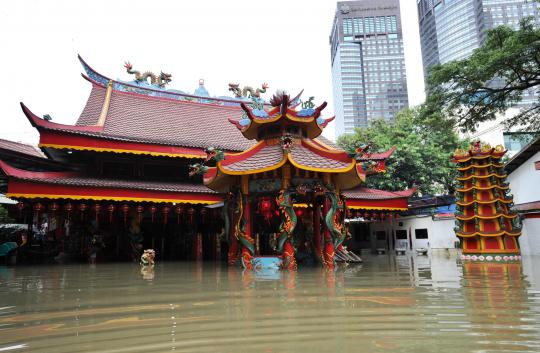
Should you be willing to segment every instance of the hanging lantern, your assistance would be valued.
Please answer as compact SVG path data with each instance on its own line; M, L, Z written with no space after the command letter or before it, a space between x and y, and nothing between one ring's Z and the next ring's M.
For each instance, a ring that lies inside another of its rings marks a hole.
M71 214L71 213L73 209L73 205L69 202L68 202L66 203L65 203L63 208L66 213L66 217L69 222Z
M297 208L295 211L297 217L300 218L301 218L304 213L304 210L301 208Z
M187 211L188 219L190 224L193 224L193 221L195 213L196 212L194 208L191 206Z
M155 205L151 205L153 206L150 206L151 219L152 223L154 222L154 218L155 214L157 211L157 207Z
M101 205L96 203L92 207L92 209L95 214L95 220L96 224L98 223L99 219L99 215L102 208L102 206Z
M58 203L54 202L52 202L49 206L48 208L50 212L54 214L59 208L59 207Z
M201 217L202 224L203 223L207 222L206 221L206 217L208 213L208 209L206 207L202 207L200 211Z
M369 220L369 216L370 216L369 212L365 211L363 215L363 217L365 221Z
M177 224L181 223L180 222L180 218L182 215L184 211L184 207L181 205L177 205L174 210L177 216Z
M127 204L123 204L121 208L123 213L124 223L125 227L127 223L127 216L129 212L130 208L131 207Z
M391 221L394 217L394 214L392 212L388 212L387 215L387 216Z
M34 211L39 213L40 212L44 209L43 205L39 202L34 204L33 209Z
M144 211L144 207L142 205L138 205L136 208L138 222L140 223L141 222Z
M19 202L16 207L17 207L19 214L19 218L22 219L22 212L26 206L23 202Z
M168 219L168 215L170 212L170 208L169 206L164 206L162 209L163 224L167 224Z
M79 204L78 208L81 213L81 220L85 219L84 218L84 213L88 208L88 206L84 203L80 203L82 204Z
M263 216L266 221L269 222L272 217L273 209L274 211L274 206L271 198L269 197L261 197L259 202L258 209L259 213Z
M109 204L107 207L107 210L109 214L109 223L112 223L113 221L113 215L116 208L117 207L113 204Z

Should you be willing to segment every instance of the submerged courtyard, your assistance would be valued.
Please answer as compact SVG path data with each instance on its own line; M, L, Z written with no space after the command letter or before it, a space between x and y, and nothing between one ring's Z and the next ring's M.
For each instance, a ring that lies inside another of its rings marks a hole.
M171 351L194 352L306 352L358 352L435 352L530 352L540 350L540 257L524 257L521 263L461 263L455 253L435 252L428 256L366 255L363 264L326 271L321 268L303 268L295 272L274 272L244 271L214 263L166 262L145 270L131 263L0 268L0 316L2 351L63 352L160 352Z

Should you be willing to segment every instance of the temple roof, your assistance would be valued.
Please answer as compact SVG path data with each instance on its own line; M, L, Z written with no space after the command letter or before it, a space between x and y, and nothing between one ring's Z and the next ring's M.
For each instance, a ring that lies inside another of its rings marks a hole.
M36 146L31 145L23 143L11 141L3 139L0 139L0 150L4 150L13 152L18 153L32 157L39 158L46 158L42 151Z
M147 201L168 202L215 203L221 201L220 195L203 185L192 183L153 181L112 179L84 176L77 172L35 172L18 169L0 160L0 171L14 180L8 184L7 197L26 198L33 198L37 197L106 200Z
M22 103L23 110L33 126L40 130L41 135L49 133L46 137L41 136L40 147L60 149L64 148L133 153L144 153L147 149L151 154L198 158L205 155L198 149L211 146L229 151L242 151L254 145L254 141L246 140L238 130L227 121L239 121L244 113L239 103L248 101L244 99L228 99L190 95L171 90L150 88L110 79L96 72L81 59L82 64L88 76L82 76L92 83L92 91L76 125L59 124L41 119ZM99 149L103 141L118 143L134 143L140 145L132 146L111 146ZM61 137L74 136L86 137L85 141L58 141ZM168 151L167 147L185 148L189 150ZM321 136L319 140L324 144L333 144Z
M399 191L394 192L367 188L362 187L351 190L345 191L344 190L343 195L348 199L362 199L377 200L390 199L407 198L412 196L416 190L415 188Z

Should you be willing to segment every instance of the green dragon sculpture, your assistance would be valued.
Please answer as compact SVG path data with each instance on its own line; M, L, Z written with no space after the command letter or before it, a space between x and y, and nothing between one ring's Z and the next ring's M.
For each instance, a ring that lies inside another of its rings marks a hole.
M192 177L196 175L200 175L204 174L208 171L208 167L200 163L196 163L196 164L189 165L189 177Z
M294 211L291 199L291 191L289 190L281 189L276 199L277 204L282 214L282 219L277 236L277 251L282 254L282 267L286 269L296 269L296 263L294 255L294 249L293 245L294 236L294 232L297 222L297 217Z
M150 71L146 71L141 74L140 71L133 70L133 65L129 62L125 62L124 66L129 74L135 75L135 80L139 82L146 81L150 78L151 84L156 85L163 88L166 85L172 81L172 75L167 73L161 72L157 75Z
M331 233L334 247L337 250L344 241L350 235L347 228L344 224L344 215L346 212L345 205L342 199L334 192L327 192L326 197L331 201L331 206L329 211L326 216L325 221L327 226Z
M237 203L238 207L237 212L238 212L237 221L234 227L234 233L235 237L239 240L240 244L243 246L241 259L243 267L247 269L252 269L252 265L251 261L255 253L255 246L254 241L245 231L247 221L244 214L244 206L247 201L247 196L244 195L239 191L237 195Z
M206 163L210 161L218 162L224 160L225 158L224 152L222 150L212 147L207 147L204 151L207 155L204 161L204 163Z
M251 97L255 97L259 98L261 93L265 93L268 87L269 87L267 83L262 83L262 88L258 88L255 90L251 87L250 86L246 86L242 89L240 89L239 84L229 83L229 91L233 92L237 98L245 97L249 98Z

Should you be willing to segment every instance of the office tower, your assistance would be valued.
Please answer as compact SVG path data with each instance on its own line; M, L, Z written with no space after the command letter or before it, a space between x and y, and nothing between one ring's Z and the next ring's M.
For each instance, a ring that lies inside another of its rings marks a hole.
M540 23L540 3L528 0L418 0L417 4L424 71L427 78L427 71L433 65L446 63L450 61L464 59L471 55L474 50L482 45L488 30L501 25L506 25L517 28L521 20L525 17L531 16L535 19L536 23Z
M336 121L336 136L346 133L352 133L356 127L366 127L371 120L382 118L392 121L399 110L408 105L404 52L399 4L398 0L365 0L357 1L338 2L330 38L333 86Z

